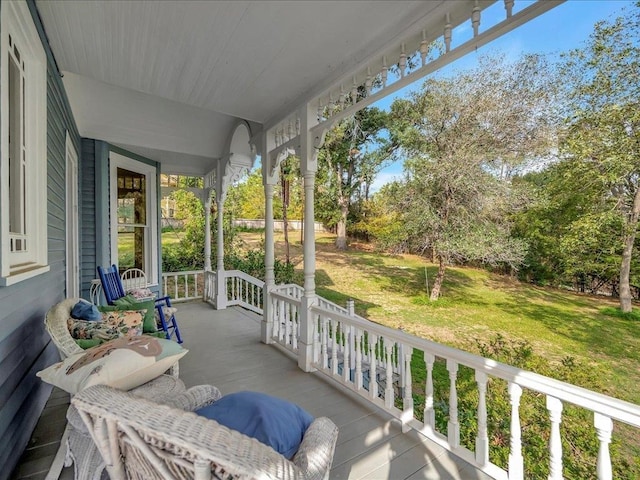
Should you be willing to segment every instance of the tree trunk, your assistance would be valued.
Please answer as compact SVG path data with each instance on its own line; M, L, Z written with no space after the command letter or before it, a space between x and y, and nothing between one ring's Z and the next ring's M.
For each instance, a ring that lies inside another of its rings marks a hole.
M339 199L340 209L340 218L337 223L337 237L335 243L336 247L340 250L347 250L347 239L346 228L348 212L349 211L348 202L344 199Z
M440 293L441 288L445 274L446 266L445 262L442 256L438 257L439 262L439 266L438 271L430 296L430 301L434 301L438 300Z
M637 188L634 196L634 200L632 210L629 215L626 227L626 234L625 238L620 271L619 289L620 307L622 312L627 313L632 311L632 297L630 287L630 271L633 249L635 241L638 223L638 219L640 214L640 188Z

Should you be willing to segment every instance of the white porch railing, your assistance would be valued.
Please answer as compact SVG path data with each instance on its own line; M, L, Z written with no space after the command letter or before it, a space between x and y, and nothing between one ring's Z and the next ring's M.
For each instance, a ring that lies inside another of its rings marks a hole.
M198 299L202 299L205 293L205 274L204 270L198 270L194 271L168 272L162 273L161 296L170 296L172 303L187 301Z
M314 367L400 419L406 427L414 428L496 479L522 479L524 468L519 410L521 396L524 389L544 396L550 425L549 438L549 480L562 480L562 448L560 427L564 402L591 411L599 446L597 461L597 479L612 479L612 469L609 451L614 419L640 429L640 407L614 398L420 338L376 324L356 315L350 316L313 305L311 311L314 324L312 328L316 333L313 352ZM489 461L489 434L487 430L487 387L494 379L500 379L508 384L509 403L511 407L510 428L510 450L507 471ZM477 425L475 448L471 450L461 445L457 379L459 367L467 367L474 371L478 399L475 414ZM445 397L448 392L448 418L446 432L437 432L435 401L438 393L434 389L434 364L446 369L449 380ZM424 403L414 405L412 370L411 365L416 351L420 351L426 367L424 386Z
M161 296L170 296L172 303L181 302L198 299L202 299L205 295L206 284L205 279L205 273L202 269L198 271L166 272L162 274L161 291ZM104 302L101 281L98 279L94 279L91 284L89 293L90 301L96 305L100 305ZM214 292L215 290L215 273L214 275ZM147 285L152 288L155 285Z
M241 271L237 270L225 271L227 299L226 306L240 306L256 313L262 314L264 309L264 282Z

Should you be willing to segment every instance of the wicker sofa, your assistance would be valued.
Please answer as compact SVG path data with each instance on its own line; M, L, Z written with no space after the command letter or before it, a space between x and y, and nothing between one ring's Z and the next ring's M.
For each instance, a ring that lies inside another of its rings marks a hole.
M106 468L112 480L133 479L147 480L160 479L276 479L280 480L295 479L319 480L328 478L338 433L337 426L327 418L316 418L307 430L297 453L289 460L260 442L205 418L179 408L158 404L106 386L99 385L83 390L71 400L86 425L106 464Z

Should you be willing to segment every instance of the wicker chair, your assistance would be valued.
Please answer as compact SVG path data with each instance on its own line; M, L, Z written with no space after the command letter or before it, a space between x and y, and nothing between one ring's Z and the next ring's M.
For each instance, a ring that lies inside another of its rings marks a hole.
M201 480L214 478L233 479L298 479L319 480L328 478L338 433L337 426L327 418L316 418L305 434L300 448L292 460L288 460L271 448L238 432L229 429L216 422L179 409L159 405L106 386L93 386L77 394L72 401L91 434L104 460L111 480L136 479L144 480L163 479L192 479ZM148 411L154 411L157 415L149 416Z
M68 424L65 430L60 452L56 457L64 458L64 466L74 465L74 478L80 480L101 479L104 469L104 463L99 453L90 438L89 433L74 407L69 407L67 415ZM178 378L179 369L177 362L169 371L170 375L163 375L131 391L132 394L145 398L154 398L157 402L170 404L189 410L200 408L211 402L212 396L220 396L219 391L212 386L199 386L185 391L184 383ZM75 341L69 332L67 322L71 315L71 311L76 303L85 300L78 298L71 298L62 301L51 308L47 313L44 320L45 328L59 352L61 359L84 351ZM62 468L62 462L54 462L56 470Z

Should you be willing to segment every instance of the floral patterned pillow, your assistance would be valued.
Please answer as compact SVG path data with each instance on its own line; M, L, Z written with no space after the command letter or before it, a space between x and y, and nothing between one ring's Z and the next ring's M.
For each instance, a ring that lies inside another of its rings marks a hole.
M72 337L77 340L99 339L106 341L121 337L130 337L142 334L143 326L143 314L139 311L111 311L109 312L102 312L102 321L89 321L71 318L67 320L68 329Z

